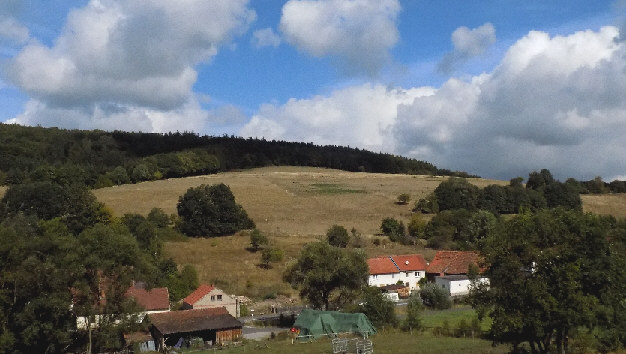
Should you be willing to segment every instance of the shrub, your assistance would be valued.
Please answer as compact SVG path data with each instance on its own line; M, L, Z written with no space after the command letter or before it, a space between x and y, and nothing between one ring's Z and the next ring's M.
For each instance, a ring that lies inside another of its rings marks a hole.
M410 200L410 195L406 193L401 193L403 194L398 195L397 200L397 204L402 205L407 205Z
M349 235L347 231L343 226L338 225L334 225L326 232L327 242L331 245L336 247L345 248L348 244L350 239Z
M265 268L271 268L271 263L281 262L284 256L284 251L278 248L265 248L262 253L261 260L261 265Z
M452 306L452 302L450 297L445 290L433 283L428 283L421 287L419 291L419 295L422 300L423 304L427 307L435 309L447 309Z
M268 240L266 236L261 233L258 229L254 229L250 234L250 243L252 251L256 252L257 251L261 248L261 245L266 245L268 244Z

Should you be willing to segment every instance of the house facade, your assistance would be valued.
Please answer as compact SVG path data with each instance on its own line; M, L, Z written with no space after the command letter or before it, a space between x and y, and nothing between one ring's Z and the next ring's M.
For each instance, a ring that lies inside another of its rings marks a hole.
M201 284L196 290L186 297L183 301L182 309L186 310L193 309L200 309L224 307L228 312L228 313L234 317L240 317L240 305L237 299L227 294L222 290L214 287L211 285Z
M425 277L427 264L422 255L416 254L408 255L396 255L371 258L367 261L369 269L368 285L379 287L398 284L401 284L413 291L419 289L419 281Z
M470 290L471 280L465 275L450 275L446 276L435 276L435 283L447 292L451 297L460 296L464 296L469 294ZM480 277L475 280L481 283L489 284L489 279L485 277Z

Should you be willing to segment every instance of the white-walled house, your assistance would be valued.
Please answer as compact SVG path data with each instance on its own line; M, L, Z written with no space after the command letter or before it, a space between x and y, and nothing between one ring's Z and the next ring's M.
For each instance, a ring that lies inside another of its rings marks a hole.
M240 305L237 299L227 294L222 290L214 287L211 285L201 284L196 290L186 297L183 301L182 309L186 310L191 309L201 309L210 308L225 307L230 315L236 318L240 316Z
M461 296L468 295L470 290L471 281L467 275L448 275L444 276L435 276L435 284L446 290L449 295L453 297L456 296ZM489 284L489 278L481 277L476 280L479 282Z
M384 256L368 259L369 272L368 285L378 287L390 285L394 285L400 283L410 288L411 291L419 289L418 283L425 275L427 264L422 255L415 254L409 255L400 255Z

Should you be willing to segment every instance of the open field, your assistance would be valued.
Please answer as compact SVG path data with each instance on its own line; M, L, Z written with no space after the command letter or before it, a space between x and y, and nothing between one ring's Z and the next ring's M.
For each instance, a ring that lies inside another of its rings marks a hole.
M580 195L583 203L583 210L586 212L591 212L597 214L608 215L612 215L618 218L626 218L626 194L607 194L603 195Z
M235 172L229 172L203 176L139 183L95 190L94 194L118 215L131 212L145 214L153 207L159 207L168 213L175 213L178 199L189 188L204 184L224 183L230 186L237 200L245 209L261 231L278 235L321 235L333 224L343 225L349 230L354 227L365 235L377 234L383 217L394 217L405 221L409 219L414 201L424 197L434 190L446 177L358 173L327 169L299 167L268 167ZM397 196L402 193L409 193L412 200L406 205L395 205ZM470 179L472 183L482 187L493 183L504 184L509 182L479 179Z

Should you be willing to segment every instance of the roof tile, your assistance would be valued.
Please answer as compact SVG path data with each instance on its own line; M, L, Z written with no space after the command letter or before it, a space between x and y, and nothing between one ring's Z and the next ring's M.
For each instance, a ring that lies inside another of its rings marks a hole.
M433 273L450 275L459 274L467 274L470 264L479 265L482 259L478 252L468 251L437 251L435 256L428 266L426 270L427 273Z
M383 256L381 257L371 258L367 260L369 268L369 274L371 275L388 274L396 273L400 272L389 256Z
M166 310L170 310L169 299L169 293L167 287L159 288L154 288L150 290L147 290L143 288L133 286L126 291L126 296L133 297L137 303L147 311Z

